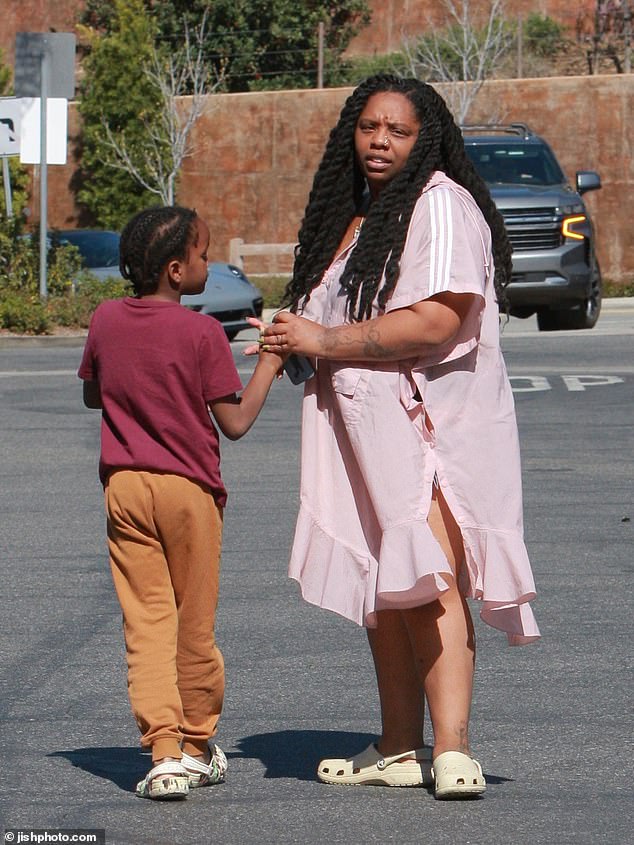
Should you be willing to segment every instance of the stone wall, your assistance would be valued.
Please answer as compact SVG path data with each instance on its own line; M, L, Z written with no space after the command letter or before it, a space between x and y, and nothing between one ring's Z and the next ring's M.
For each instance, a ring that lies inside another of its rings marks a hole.
M195 129L196 155L185 162L177 201L197 208L211 225L213 257L228 260L230 238L241 237L247 242L294 242L315 170L329 132L350 89L318 90L220 95L211 98L210 107ZM634 229L629 218L634 187L634 75L492 81L483 88L471 114L473 122L486 120L493 113L509 121L524 121L551 144L570 180L577 170L594 169L601 173L603 189L585 196L596 224L599 256L605 277L624 282L634 277ZM49 166L50 224L61 228L77 225L80 220L69 185L75 168L72 163L62 167ZM271 260L251 259L246 266L249 272L266 272L285 268ZM71 107L71 134L78 131L76 112ZM39 208L35 181L32 208Z
M85 4L83 0L1 0L0 11L2 18L0 29L0 48L3 62L13 68L14 63L15 35L19 32L46 32L50 31L65 32L74 32L75 23Z

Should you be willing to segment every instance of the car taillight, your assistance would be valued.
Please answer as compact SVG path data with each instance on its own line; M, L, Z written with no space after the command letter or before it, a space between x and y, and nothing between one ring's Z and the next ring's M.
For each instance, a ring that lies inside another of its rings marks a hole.
M575 229L580 226L578 225L586 223L587 219L586 215L577 215L564 218L562 225L562 233L564 237L576 240L584 240L586 234Z

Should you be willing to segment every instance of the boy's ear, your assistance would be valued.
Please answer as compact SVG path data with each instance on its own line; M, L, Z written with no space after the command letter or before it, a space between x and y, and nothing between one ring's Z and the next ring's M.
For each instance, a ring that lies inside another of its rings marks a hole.
M181 262L177 259L173 259L168 263L167 268L167 273L169 280L178 283L181 281L182 269Z

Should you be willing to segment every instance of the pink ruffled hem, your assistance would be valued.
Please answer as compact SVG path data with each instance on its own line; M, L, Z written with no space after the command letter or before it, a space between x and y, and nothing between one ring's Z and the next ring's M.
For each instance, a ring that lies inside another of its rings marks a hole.
M532 609L528 603L536 597L534 581L527 552L522 538L518 533L462 527L462 533L468 572L469 584L467 588L461 583L461 588L466 596L483 601L480 615L484 622L507 633L509 645L525 645L541 637Z
M392 527L383 532L380 553L381 566L368 552L355 550L333 537L317 524L306 508L302 507L299 514L288 575L299 583L302 596L307 602L332 611L362 626L376 627L376 611L391 608L404 609L428 603L438 598L448 587L446 576L452 574L447 561L426 521L420 519ZM518 535L477 529L463 529L468 577L460 586L466 597L482 600L481 617L487 624L506 632L510 645L523 645L540 637L539 630L528 602L536 596L529 565L525 575L524 561L528 560L522 539ZM398 566L390 566L387 561L398 561Z

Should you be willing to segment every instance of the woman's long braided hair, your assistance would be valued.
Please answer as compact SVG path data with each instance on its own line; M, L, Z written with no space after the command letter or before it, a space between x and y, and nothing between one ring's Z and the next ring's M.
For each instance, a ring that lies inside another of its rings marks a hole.
M197 214L194 210L177 206L166 206L146 209L139 212L126 224L121 235L119 248L120 260L120 272L123 278L130 281L137 296L149 295L157 290L160 274L168 262L175 259L186 260L189 248L196 245L197 231L196 222Z
M371 315L373 302L378 293L379 308L384 306L398 279L400 260L414 206L433 171L440 170L470 192L491 229L495 272L494 284L499 306L506 307L504 289L511 277L511 249L502 219L483 180L466 154L461 132L440 95L429 85L418 80L381 73L362 82L345 103L338 122L331 132L322 160L316 173L298 238L293 275L285 293L285 301L293 310L318 285L332 260L352 218L359 212L366 183L357 163L354 146L354 131L361 113L370 97L378 92L397 92L409 100L422 127L405 166L385 188L370 206L356 248L351 252L340 283L348 295L348 313L351 320L364 320ZM384 271L386 281L379 291Z

